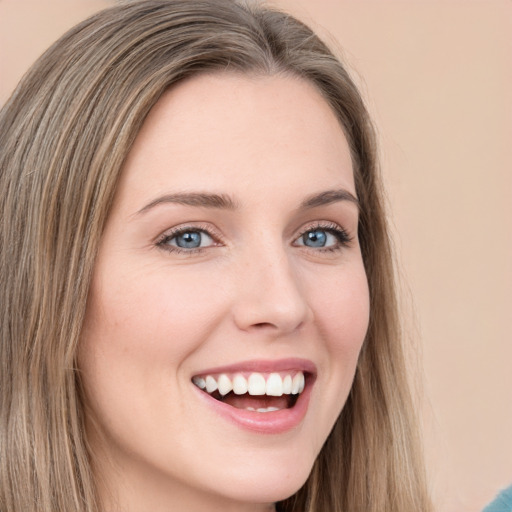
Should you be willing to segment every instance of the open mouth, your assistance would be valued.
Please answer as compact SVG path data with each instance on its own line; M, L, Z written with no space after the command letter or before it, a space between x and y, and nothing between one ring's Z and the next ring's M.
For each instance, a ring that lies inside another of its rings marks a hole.
M257 372L247 373L224 373L216 375L198 375L193 377L192 381L196 386L215 399L238 409L266 413L293 408L302 392L303 392L310 374L300 371L287 371L283 372L261 373Z

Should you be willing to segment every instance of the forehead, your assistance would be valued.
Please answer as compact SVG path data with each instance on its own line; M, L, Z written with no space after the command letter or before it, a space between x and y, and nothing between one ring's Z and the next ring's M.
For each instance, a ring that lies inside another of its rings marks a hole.
M250 76L225 73L198 76L180 83L165 93L149 114L129 154L123 170L120 189L135 187L139 190L170 187L183 190L200 185L207 188L220 189L250 186L254 192L268 188L270 179L273 187L281 187L286 190L305 179L314 180L317 188L343 187L355 193L350 151L339 121L330 107L314 86L307 81L291 76Z

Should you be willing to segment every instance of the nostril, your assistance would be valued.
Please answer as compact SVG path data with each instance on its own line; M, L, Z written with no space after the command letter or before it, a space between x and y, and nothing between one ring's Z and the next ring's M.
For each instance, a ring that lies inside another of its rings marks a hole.
M273 324L269 322L260 322L262 323L257 323L253 325L253 327L261 329L266 328L275 328L277 327Z

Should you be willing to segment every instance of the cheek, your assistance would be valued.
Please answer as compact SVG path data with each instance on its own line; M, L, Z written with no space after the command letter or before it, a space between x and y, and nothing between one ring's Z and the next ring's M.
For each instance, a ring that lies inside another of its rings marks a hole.
M120 439L119 445L129 444L139 438L140 432L172 424L171 403L182 393L183 381L180 377L180 369L190 355L204 343L219 317L218 311L223 308L221 297L214 301L209 290L212 282L199 275L192 276L186 272L175 273L172 278L164 270L133 273L114 268L97 276L92 284L80 346L78 360L87 400L96 423L115 441ZM132 416L135 409L140 416L135 422Z
M344 272L341 276L329 280L323 288L322 293L316 293L315 302L315 316L319 328L327 344L331 357L353 363L357 358L368 328L369 318L369 293L366 275L362 263Z
M146 359L164 360L168 363L177 363L189 352L201 343L216 317L215 312L222 307L222 295L218 293L218 285L212 277L205 279L201 275L184 272L174 272L172 276L163 270L158 272L148 269L147 273L130 274L126 277L110 273L102 280L97 280L93 285L87 315L85 333L90 341L89 345L104 345L103 350L123 352L124 356L132 356L140 361Z
M184 269L171 275L168 268L146 268L138 272L127 272L127 266L111 266L108 272L98 272L92 285L80 346L78 362L88 403L95 418L105 431L122 434L126 442L132 437L137 439L140 421L146 421L148 430L152 425L170 423L170 419L161 421L162 407L182 394L185 381L182 376L190 356L203 346L226 309L223 295L218 293L217 273L209 272L209 276L188 272ZM133 410L138 410L144 419L133 423Z
M316 408L315 413L315 456L321 448L345 404L351 389L361 348L367 332L369 320L369 294L367 280L362 263L358 263L334 271L329 278L323 279L323 287L315 286L310 294L315 321L324 350L315 388L312 402ZM315 283L319 283L320 279L318 275Z
M327 383L326 387L329 398L333 403L333 420L343 406L351 388L356 369L361 348L365 339L369 322L369 292L367 280L362 262L346 268L342 273L329 281L324 288L323 293L316 295L315 319L326 349L326 354L329 360L326 365L327 371L325 377Z

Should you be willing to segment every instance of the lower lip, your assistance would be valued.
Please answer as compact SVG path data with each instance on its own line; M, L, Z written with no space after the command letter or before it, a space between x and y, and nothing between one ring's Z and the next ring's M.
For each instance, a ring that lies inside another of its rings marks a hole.
M307 382L304 390L299 396L293 407L276 411L266 412L264 413L235 408L212 397L208 394L194 386L202 399L219 415L238 426L251 431L263 434L277 434L289 431L297 427L302 421L306 414L308 408L313 382Z

